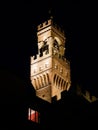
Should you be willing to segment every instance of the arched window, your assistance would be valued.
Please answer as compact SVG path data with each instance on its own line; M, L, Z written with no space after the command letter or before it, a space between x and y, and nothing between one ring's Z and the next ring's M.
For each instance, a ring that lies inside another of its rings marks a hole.
M32 80L34 81L33 84L34 84L34 88L37 89L38 89L37 83L36 79Z
M63 89L67 88L66 87L66 81L64 81L64 84Z
M53 80L54 85L56 82L56 75L55 73Z
M55 38L53 45L58 51L59 49L59 45L56 39Z
M42 76L40 76L41 86L42 88L44 85Z
M65 84L63 79L62 88L63 90L64 88L64 84Z
M37 76L38 88L40 88L41 87L40 82L38 77Z
M63 80L62 78L61 85L61 90L63 87Z
M48 54L49 52L49 45L48 45L46 40L44 40L43 43L42 47L40 49L40 57L43 56L43 52L45 52L45 54Z
M59 76L58 88L61 88L60 81L61 83L61 78Z
M57 76L56 81L56 86L58 86L58 82L59 76Z
M44 86L48 85L47 84L46 81L46 77L47 76L43 75L44 81Z
M40 57L44 56L43 55L43 48L40 48Z
M47 81L49 85L50 83L49 74L47 72L46 76L47 74Z
M44 46L45 55L46 54L50 53L49 52L49 47L46 43Z

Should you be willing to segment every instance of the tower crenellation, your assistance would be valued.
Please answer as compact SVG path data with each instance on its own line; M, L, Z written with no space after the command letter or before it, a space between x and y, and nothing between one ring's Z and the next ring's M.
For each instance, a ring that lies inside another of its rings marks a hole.
M54 24L53 19L50 19L44 22L39 25L38 26L38 31L39 31L49 26L54 27L56 29L64 36L65 34L64 30L55 23Z
M64 31L56 24L54 23L52 18L50 18L50 19L46 21L39 25L38 26L38 30L37 34L38 38L38 54L34 55L36 56L31 57L31 81L36 91L36 95L44 100L48 101L48 102L52 103L53 98L56 97L56 100L60 100L62 97L61 98L61 93L69 90L71 85L70 65L70 63L66 58L64 54L66 49L65 47L66 39Z

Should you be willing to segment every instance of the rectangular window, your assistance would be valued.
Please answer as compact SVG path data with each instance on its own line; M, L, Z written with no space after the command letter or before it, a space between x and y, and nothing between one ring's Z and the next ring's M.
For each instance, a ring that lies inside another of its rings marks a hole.
M40 123L40 118L39 120L40 114L39 112L34 110L30 108L28 110L28 120L30 120L37 123Z

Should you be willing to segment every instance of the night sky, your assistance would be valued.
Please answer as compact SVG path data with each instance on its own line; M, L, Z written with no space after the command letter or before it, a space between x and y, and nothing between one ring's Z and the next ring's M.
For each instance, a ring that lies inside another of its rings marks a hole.
M76 2L60 0L61 1L48 1L45 4L41 3L42 6L39 7L40 11L41 12L37 11L35 14L33 8L32 11L34 13L31 13L32 18L32 22L34 19L34 22L39 24L49 18L49 14L48 13L50 8L51 10L51 14L53 15L55 22L59 25L64 29L67 40L66 45L66 54L65 54L70 61L71 62L72 80L73 84L76 85L78 84L82 86L82 88L89 90L92 94L96 95L98 94L97 79L97 40L98 42L97 37L97 9L96 4L91 3L79 2L81 1ZM33 15L35 15L35 20L33 16ZM32 24L33 26L33 21Z
M1 56L1 66L6 66L11 68L12 70L15 67L19 69L19 64L17 64L17 60L21 65L23 64L20 63L25 61L26 64L26 57L33 55L37 53L37 48L36 29L37 25L43 22L49 18L49 10L51 10L51 14L53 15L55 22L59 25L63 27L67 39L66 46L66 54L65 54L70 61L71 62L72 80L75 85L78 84L82 85L83 88L87 88L89 90L94 94L98 94L97 79L97 40L97 9L95 4L82 2L77 1L79 2L66 1L62 0L58 1L48 0L50 1L33 1L29 3L24 4L24 2L19 4L18 2L13 4L13 7L9 2L9 5L5 4L1 10L1 43L1 52L0 50ZM30 65L29 64L29 60L27 64L26 66ZM7 60L3 60L8 56ZM5 63L9 60L9 64ZM13 60L13 66L12 64L11 60L12 62ZM20 70L22 67L22 66L21 67L20 65ZM12 57L14 56L15 58Z
M16 128L17 121L24 120L25 116L22 115L28 107L24 107L33 99L36 91L34 91L30 81L30 56L37 54L37 36L36 38L37 25L45 21L49 18L49 11L51 8L51 13L56 23L64 29L67 40L66 43L66 51L65 55L71 64L72 87L74 88L78 83L81 87L90 91L92 95L98 96L97 77L97 65L98 67L97 58L97 41L98 43L97 34L98 27L97 14L98 10L97 5L92 3L79 2L73 2L70 0L67 1L63 0L52 0L46 1L40 0L36 1L32 0L32 2L24 3L23 1L19 2L9 2L1 4L0 13L0 71L0 99L2 99L0 118L4 122L8 123L8 125L15 124ZM69 112L67 117L65 115L63 116L68 123L68 129L70 124L70 117L68 121L67 119L72 111L74 115L80 109L85 110L81 104L81 102L74 101L70 102L70 97L68 100L69 105L74 106L74 111L71 107L67 107ZM55 112L54 116L54 120L59 121L65 125L65 121L61 119L64 113L66 106L62 103L63 107L59 109L54 109L53 112ZM76 121L78 121L78 117L75 121L73 116L72 120L76 126ZM83 116L88 113L88 107ZM5 121L5 114L7 114L6 116L8 120ZM79 109L75 107L79 103ZM59 113L60 119L57 118L56 118ZM83 117L84 124L85 126L85 121ZM81 118L82 114L80 110ZM60 114L62 110L62 115ZM91 122L87 124L88 126ZM7 109L7 113L5 113ZM57 123L54 124L57 125ZM16 123L15 121L16 118ZM74 112L75 109L75 113Z

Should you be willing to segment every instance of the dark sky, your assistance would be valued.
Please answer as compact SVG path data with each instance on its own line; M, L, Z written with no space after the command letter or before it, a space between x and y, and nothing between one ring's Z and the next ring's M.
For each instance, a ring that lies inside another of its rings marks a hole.
M97 38L97 8L96 4L90 3L85 3L84 1L80 2L81 1L76 2L60 0L61 1L49 1L49 4L48 1L44 4L40 3L43 5L38 9L41 9L40 12L38 10L36 14L35 12L36 23L40 23L40 21L43 21L47 19L48 17L48 11L51 7L52 11L52 13L56 22L60 25L63 26L66 36L67 40L66 47L66 55L70 61L71 62L72 76L72 80L79 84L84 88L88 89L92 94L96 94L98 93L97 82L97 41L98 41Z
M27 62L25 57L32 55L37 52L36 45L36 38L35 34L36 30L36 26L48 18L49 18L49 14L48 13L49 9L52 9L52 13L56 22L64 28L67 40L66 47L66 55L70 61L71 62L72 76L73 81L75 81L84 87L88 89L94 93L98 93L97 82L97 76L94 74L97 74L97 27L97 10L96 5L92 4L93 3L76 2L60 0L59 1L53 0L55 1L52 0L48 1L32 1L32 3L28 4L21 3L19 4L18 2L12 5L10 4L4 4L1 9L1 41L1 56L1 65L4 66L10 66L10 68L14 68L14 67L22 69L17 63ZM11 57L5 60L3 60L7 57ZM10 64L5 64L7 63L8 60ZM32 27L33 29L35 31L32 31ZM34 36L32 40L32 35ZM13 66L12 63L11 61L13 61ZM13 56L15 57L13 60Z
M74 3L70 0L67 2L64 0L45 0L43 3L43 0L32 0L31 4L30 2L24 4L24 1L16 2L15 1L11 2L6 2L0 3L1 7L0 8L0 98L2 102L1 104L0 115L1 120L7 125L4 125L8 127L13 124L16 128L17 120L21 121L20 120L24 118L23 114L27 108L26 103L30 102L34 97L35 93L30 83L30 56L37 53L37 49L36 28L38 24L39 24L48 18L48 10L52 7L52 13L56 22L64 28L67 40L66 47L66 57L70 60L71 64L72 82L72 87L76 87L73 85L80 84L84 88L90 90L91 94L98 95L97 79L97 65L98 67L97 58L97 29L98 31L97 22L98 24L97 17L97 4L87 3L81 2L74 2ZM6 120L3 120L5 116L10 118L7 121L8 124L6 124ZM76 120L72 117L72 123L74 121L77 126ZM64 121L64 127L67 120L67 117ZM66 106L60 111L64 110ZM70 124L68 122L68 129ZM60 117L61 122L62 114ZM70 107L70 111L73 109ZM78 103L74 100L76 104ZM8 115L4 115L4 113L7 114ZM5 113L6 111L7 109L7 113ZM84 115L83 120L84 122ZM56 116L57 118L57 113ZM58 118L57 119L59 122ZM57 126L57 121L56 124Z

